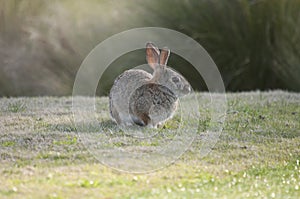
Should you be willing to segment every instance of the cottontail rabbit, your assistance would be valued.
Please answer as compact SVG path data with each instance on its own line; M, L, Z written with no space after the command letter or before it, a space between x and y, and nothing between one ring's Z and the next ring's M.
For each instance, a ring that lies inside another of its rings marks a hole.
M177 107L179 97L186 95L191 92L191 86L179 73L166 66L170 52L169 48L164 48L160 51L153 43L146 43L146 56L148 64L153 70L153 75L143 70L135 69L127 70L116 79L112 88L111 89L109 98L110 106L110 112L113 119L120 125L126 126L136 124L142 126L147 126L156 127L172 117Z

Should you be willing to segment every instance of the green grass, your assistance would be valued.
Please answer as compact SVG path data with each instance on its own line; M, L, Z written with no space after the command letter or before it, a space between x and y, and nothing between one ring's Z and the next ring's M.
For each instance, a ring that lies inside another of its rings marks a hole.
M21 102L15 102L13 103L9 103L7 107L7 111L14 112L14 113L18 112L22 112L26 110L26 105Z
M194 141L185 154L172 164L157 171L144 174L123 173L104 166L91 155L86 147L97 147L97 143L87 146L82 143L82 137L78 137L77 130L96 138L104 138L104 134L96 133L100 126L104 130L112 129L114 132L104 131L111 140L103 145L108 148L122 148L137 151L149 151L165 144L175 136L170 132L179 127L190 129L185 123L180 124L181 118L177 115L164 126L159 128L157 138L150 142L149 140L125 139L127 130L117 130L116 125L109 119L107 98L97 98L96 102L98 122L78 127L74 125L71 109L70 97L57 98L53 97L19 98L0 98L0 198L296 198L300 196L300 94L277 91L275 92L256 92L232 94L227 94L227 115L220 138L209 154L203 158L199 152L203 146L202 137L206 134L208 129L213 128L217 124L211 123L208 106L210 94L204 93L198 93L199 107L201 111L200 118L194 118L195 122L199 122L198 132ZM11 105L20 104L26 105L26 109L19 111L7 111Z

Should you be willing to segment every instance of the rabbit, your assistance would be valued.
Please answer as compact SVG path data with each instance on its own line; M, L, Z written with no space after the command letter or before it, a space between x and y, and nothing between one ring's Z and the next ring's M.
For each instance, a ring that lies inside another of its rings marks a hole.
M191 87L188 81L181 75L167 66L167 62L171 51L166 47L160 50L152 43L148 42L146 45L146 59L149 65L153 70L153 75L143 70L137 69L131 69L126 71L116 78L110 91L109 100L110 113L112 118L118 125L125 126L137 125L142 126L147 126L157 128L157 126L161 125L173 116L177 108L179 97L185 96L191 92Z

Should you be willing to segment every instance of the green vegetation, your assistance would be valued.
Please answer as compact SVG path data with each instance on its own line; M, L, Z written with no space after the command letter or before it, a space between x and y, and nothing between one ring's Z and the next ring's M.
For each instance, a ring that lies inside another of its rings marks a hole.
M16 103L12 103L8 104L7 110L11 112L16 112L14 113L18 112L21 112L26 110L26 105L25 105L21 102L14 102Z
M140 175L120 172L104 166L93 157L77 135L76 129L85 130L87 134L103 136L95 130L100 126L105 129L113 129L117 126L109 119L107 98L96 98L97 111L99 120L97 124L75 128L71 108L71 98L67 97L60 98L48 97L22 98L0 98L0 183L0 198L295 198L299 198L300 190L300 124L299 120L300 108L300 94L278 91L276 92L257 92L233 94L227 94L228 106L227 114L222 134L210 153L203 158L199 152L202 147L201 137L211 125L207 103L210 99L210 93L198 93L198 100L201 111L201 118L193 118L200 123L198 135L189 150L174 163L158 171ZM173 119L159 129L159 139L152 142L142 141L133 143L137 147L132 149L139 151L159 147L161 142L168 143L168 131L177 128L180 116L176 115ZM120 137L124 137L124 132L112 132L110 136L112 141L107 143L106 147L128 147L129 141L124 142ZM7 111L8 105L18 103L26 104L26 108L21 112L15 112ZM183 129L191 128L183 123Z
M149 24L153 21L157 21L160 26L167 27L183 32L191 36L204 46L216 63L223 76L227 89L235 91L238 90L246 90L276 88L282 88L300 91L300 81L299 79L300 69L299 65L300 61L300 36L299 31L300 23L299 0L225 0L221 1L215 0L190 0L186 1L176 0L167 0L165 1L150 1L145 5L150 12L147 13L151 16L146 18ZM173 9L168 9L171 5Z
M130 0L126 1L112 0L100 0L78 1L62 0L58 1L26 0L13 1L7 0L0 0L0 96L65 95L70 95L77 70L85 57L98 43L116 33L136 27L155 26L170 28L185 33L199 42L209 53L219 68L224 80L227 90L235 91L261 89L265 90L277 88L295 91L300 91L300 55L300 21L300 0L184 0L156 0L146 1ZM145 53L138 51L127 54L114 61L99 83L98 91L99 95L107 95L115 77L124 70L145 63ZM188 63L178 56L172 55L169 64L185 75L197 90L205 90L206 86L201 80L200 76L195 79L195 72Z

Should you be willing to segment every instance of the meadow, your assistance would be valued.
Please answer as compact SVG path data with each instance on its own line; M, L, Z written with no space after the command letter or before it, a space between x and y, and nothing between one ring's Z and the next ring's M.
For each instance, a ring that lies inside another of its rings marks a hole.
M66 0L0 0L0 198L49 198L193 198L300 198L300 27L300 0L126 0L88 0L84 1ZM189 62L172 51L168 64L183 75L191 84L196 93L181 100L179 108L174 117L158 129L138 128L120 128L110 119L107 96L115 78L123 71L146 63L144 49L136 50L125 54L112 61L99 80L95 99L85 96L72 98L72 91L77 72L87 56L98 44L115 34L132 28L163 27L185 34L203 46L217 66L225 86L226 94L208 92L207 83Z
M300 108L300 94L281 91L257 92L227 93L227 101L226 118L222 126L223 130L215 145L211 146L211 151L203 157L199 152L203 146L203 135L214 132L208 131L210 124L208 104L210 98L218 94L200 93L196 94L201 115L192 119L198 126L195 139L187 151L172 163L156 171L142 174L123 172L105 166L88 150L89 146L83 143L79 133L85 130L89 134L95 133L102 137L101 132L97 132L101 125L112 130L117 126L110 120L108 112L108 97L97 97L96 101L98 122L94 126L87 129L75 127L72 111L72 97L34 97L0 98L0 183L0 198L173 198L300 198L300 124L299 120ZM132 143L118 139L118 132L112 131L110 135L113 141L106 144L125 149ZM137 152L153 150L160 146L159 142L143 143L136 143L137 148L131 148ZM176 127L177 116L158 129L160 135L165 134ZM191 128L184 123L182 128ZM163 137L162 142L166 141L168 137Z

